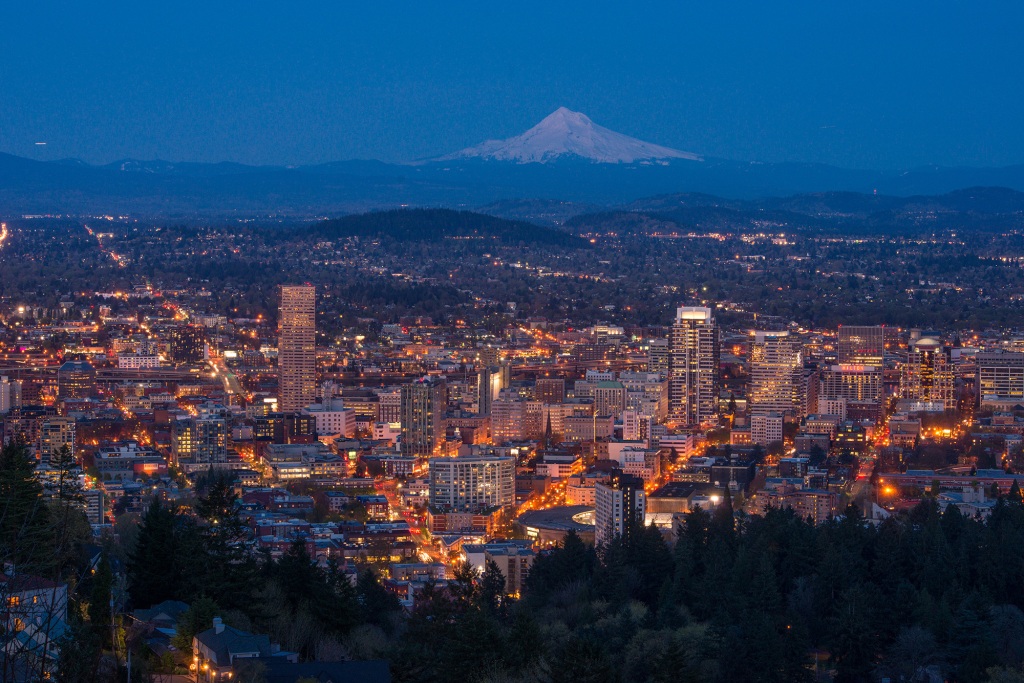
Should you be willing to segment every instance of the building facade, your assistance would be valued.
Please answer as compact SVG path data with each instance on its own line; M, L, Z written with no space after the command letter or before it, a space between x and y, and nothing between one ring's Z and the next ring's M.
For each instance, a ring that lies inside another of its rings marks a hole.
M514 482L515 466L514 459L510 457L469 455L450 458L433 458L429 465L429 500L432 508L441 512L464 512L477 513L513 505L515 498Z
M880 367L884 365L884 326L850 326L844 325L839 327L837 338L837 363L842 364L866 365Z
M610 542L614 537L628 535L635 526L643 524L646 516L646 496L643 480L638 477L615 470L607 483L595 483L595 540L597 544Z
M787 331L756 331L750 349L750 380L748 402L751 414L770 413L798 415L802 412L804 402L801 389L803 382L803 370L801 346Z
M672 328L669 353L669 411L674 418L690 425L706 424L717 415L719 384L719 330L710 308L696 307L679 307L677 313L676 320Z
M284 412L294 412L316 401L316 372L315 321L316 289L311 285L291 286L281 286L279 314L278 357L279 392L279 409Z
M429 457L439 454L445 435L445 410L447 402L446 382L439 378L425 377L401 388L401 423L402 427L401 450L403 455L417 457Z

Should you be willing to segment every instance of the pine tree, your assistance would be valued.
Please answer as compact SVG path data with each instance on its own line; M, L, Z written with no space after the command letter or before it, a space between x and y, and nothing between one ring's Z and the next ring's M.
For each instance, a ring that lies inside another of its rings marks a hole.
M182 595L181 579L178 572L179 562L174 513L163 506L158 498L154 498L141 521L138 537L128 559L127 569L129 594L136 607L149 606L170 599L181 599Z
M56 546L55 529L52 523L51 512L43 496L43 488L34 475L35 463L25 444L20 441L13 441L0 448L0 558L17 566L20 573L32 573L40 575L49 575L55 567L57 559L54 552Z
M480 608L489 613L496 613L503 604L506 592L506 579L497 564L492 560L486 563L483 574L479 577L476 601Z
M88 615L90 623L98 633L108 633L112 617L111 608L113 577L110 565L105 554L100 560L91 579L91 587L89 595Z

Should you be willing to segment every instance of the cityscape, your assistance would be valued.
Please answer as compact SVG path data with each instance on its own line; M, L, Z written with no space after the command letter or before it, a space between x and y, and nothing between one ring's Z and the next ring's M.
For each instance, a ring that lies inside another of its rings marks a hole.
M900 98L864 95L881 128L891 105L916 116L882 144L835 103L790 93L792 103L847 123L829 142L812 142L788 105L762 120L719 103L716 87L692 85L738 133L731 137L689 108L710 133L661 116L690 106L651 84L697 78L664 38L647 33L653 14L623 8L579 25L638 52L620 65L586 36L559 36L594 63L560 73L547 46L527 56L501 32L517 27L538 39L575 16L563 7L530 22L492 9L443 21L419 10L390 23L375 10L266 11L237 19L266 49L245 58L183 48L159 11L142 9L152 52L131 32L124 40L151 75L124 71L125 54L92 53L68 14L55 28L92 73L126 79L124 111L61 104L60 125L20 75L58 73L37 48L35 66L19 54L0 148L0 682L491 683L962 682L1024 682L1024 224L1024 142L993 118L1002 139L944 133L961 115L926 116ZM862 83L844 52L749 7L732 38L716 29L721 10L659 10L667 26L701 25L700 49L733 54L738 92L763 93L762 53L776 73L811 44L844 83ZM998 86L1019 70L1019 39L994 29L1013 17L990 17L997 67L969 37L965 60L1000 71L999 84L977 75L977 86L1015 112L1024 100ZM418 116L369 122L346 110L330 125L267 94L265 76L308 109L381 106L414 107ZM491 59L551 70L550 81L593 108L594 118L517 84L519 76ZM474 30L498 25L492 56L424 39L417 24L480 46ZM849 50L856 23L836 8L812 11ZM101 9L80 19L106 36L141 19ZM871 6L872 36L921 18ZM320 61L376 73L381 82L334 82ZM926 20L945 30L982 19L943 6ZM939 40L914 34L905 39L959 74ZM189 109L189 128L150 115L203 101L216 84L214 102ZM442 123L420 87L455 91ZM763 20L794 41L758 53ZM884 87L906 87L924 99L935 90L883 73ZM833 93L811 73L793 70L802 87ZM657 59L642 87L633 83L638 63ZM323 54L303 52L306 35L324 41ZM209 19L222 29L237 20L213 8ZM12 25L28 26L40 10L24 8ZM149 121L149 139L119 135ZM248 39L224 29L225 51ZM815 123L814 141L837 126ZM417 46L411 54L383 26Z

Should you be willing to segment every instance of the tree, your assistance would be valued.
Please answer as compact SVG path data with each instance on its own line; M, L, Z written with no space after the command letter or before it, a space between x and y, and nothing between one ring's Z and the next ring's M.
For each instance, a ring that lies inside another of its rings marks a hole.
M221 611L220 607L210 598L202 596L190 605L188 609L180 616L172 643L179 651L190 652L192 648L192 642L195 635L212 628L214 619Z
M91 588L89 596L88 611L89 622L95 628L98 633L107 633L112 619L111 604L112 599L113 577L110 565L104 554L100 560L91 579Z
M19 566L22 572L48 575L54 568L56 560L54 552L56 546L50 510L43 496L43 488L35 476L35 463L24 442L15 440L0 448L0 556L6 562Z
M479 586L477 592L477 603L479 607L489 613L495 613L503 604L506 592L506 579L498 566L493 560L488 560L483 572L479 579Z
M135 547L129 555L127 570L129 595L136 606L148 606L172 599L181 599L183 592L179 573L180 563L179 546L175 514L163 506L156 496L142 518Z
M56 665L55 679L60 683L92 683L98 680L98 675L102 653L100 635L95 627L81 619L79 610L69 610L68 631L58 640L58 649L59 653Z

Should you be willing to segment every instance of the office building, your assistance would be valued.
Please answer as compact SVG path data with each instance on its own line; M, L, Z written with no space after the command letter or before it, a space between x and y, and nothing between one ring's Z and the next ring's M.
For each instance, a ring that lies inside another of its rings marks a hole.
M818 412L827 412L841 415L845 417L849 415L858 419L866 418L876 422L882 419L884 411L884 381L883 368L878 366L851 364L831 365L820 371L817 400ZM827 410L821 410L822 401L826 402Z
M992 403L1001 403L1010 404L1016 402L1024 403L1024 353L1007 351L989 351L976 354L976 389L981 404Z
M86 398L94 393L96 373L92 365L84 361L67 361L58 368L58 398L62 400L73 398Z
M401 388L401 420L402 428L401 451L404 456L429 457L439 454L445 435L445 424L444 419L447 402L446 382L440 378L425 377Z
M508 388L510 384L510 369L508 365L498 365L482 367L478 373L477 380L478 415L490 415L492 403L497 400L502 390Z
M952 410L956 408L955 384L950 349L939 341L930 337L922 337L911 342L906 363L903 365L900 381L901 398L922 402L942 405L945 410Z
M356 412L354 408L347 408L341 398L334 397L319 403L309 405L302 410L303 415L312 417L315 422L315 432L317 436L340 435L349 438L355 437L356 427Z
M784 435L784 419L782 415L778 413L759 413L751 416L750 421L750 427L751 443L765 447L776 442L782 442Z
M566 394L565 384L565 380L561 378L540 378L536 380L535 389L535 399L544 404L558 404L564 402Z
M515 498L515 463L512 457L469 455L450 458L433 458L429 464L429 499L431 508L441 512L462 512L479 513L512 505Z
M278 353L279 409L284 412L294 412L314 402L316 397L315 305L316 301L316 288L309 285L295 286L282 286L280 294Z
M667 376L669 372L670 368L671 357L669 340L661 338L654 338L649 340L648 345L647 371L653 373L659 373Z
M749 366L750 378L748 397L749 410L751 414L774 413L797 416L802 414L804 405L802 352L799 342L786 331L756 331L751 345Z
M172 362L178 364L198 364L203 362L206 357L206 337L205 328L198 325L187 325L175 329L171 335L169 347L169 355Z
M54 456L63 448L68 448L71 454L74 454L76 427L76 423L73 418L61 417L48 417L40 423L38 434L38 445L37 450L40 462L44 464L49 464L54 461Z
M388 423L400 423L402 419L402 395L400 390L386 390L378 393L378 412L377 421Z
M597 544L607 543L617 536L627 536L635 527L644 523L646 512L646 497L643 480L638 477L623 473L621 470L614 470L607 484L599 482L595 484L595 540Z
M17 380L12 381L5 375L0 378L0 414L7 414L13 409L21 406L21 398L22 382Z
M526 402L512 399L511 397L502 397L495 401L490 412L491 428L491 439L493 443L498 444L515 441L519 441L525 439L525 420Z
M837 363L842 364L848 364L884 367L884 326L851 326L843 325L838 328L837 353Z
M595 413L601 415L619 416L626 407L626 390L623 384L617 381L601 380L596 381L588 380L578 380L574 386L574 396L578 399L592 399Z
M227 462L227 426L224 418L214 417L201 417L174 421L171 426L171 456L178 467L187 472L192 472L214 467L223 467Z

